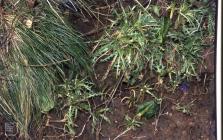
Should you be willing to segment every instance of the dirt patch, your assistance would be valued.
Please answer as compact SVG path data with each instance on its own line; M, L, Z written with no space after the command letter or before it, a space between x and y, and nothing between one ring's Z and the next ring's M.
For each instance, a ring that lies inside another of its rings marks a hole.
M214 76L210 74L207 78L205 86L203 82L195 83L190 83L190 89L187 94L184 94L179 90L173 93L164 93L165 100L164 101L161 109L163 110L162 115L158 119L158 116L148 120L144 119L140 120L144 123L140 127L135 130L131 130L126 133L119 138L119 140L164 140L162 139L172 140L176 139L181 140L216 140L216 126L215 122L216 118L215 103L215 91ZM119 92L112 102L110 107L112 111L111 113L107 114L111 122L110 124L105 122L102 123L101 130L100 134L92 134L92 129L91 122L87 123L87 124L81 136L75 139L86 140L97 140L98 137L101 140L106 140L113 139L121 133L126 130L124 117L127 115L133 117L135 113L135 109L129 109L127 104L121 102L122 97L127 93ZM49 114L48 118L50 118L51 124L46 125L47 117L45 120L33 139L39 140L40 139L52 140L61 139L65 140L71 138L63 129L64 123L62 122L52 122L55 120L62 120L63 116L59 112L53 111ZM182 106L191 103L193 100L193 103L189 110L189 114L184 114L183 112L176 110L176 103L180 103ZM87 119L87 115L83 113L78 118L76 123L79 127L77 128L77 132L80 132ZM1 119L0 138L3 139L7 139L4 135L4 124L5 120ZM155 125L157 120L158 120L157 126ZM155 127L158 129L155 132Z
M179 91L172 94L165 93L164 97L173 100L165 100L163 104L164 108L163 115L159 117L157 125L157 129L155 132L155 123L158 118L156 117L152 119L148 120L143 120L143 125L139 128L134 131L131 131L120 137L120 140L138 139L145 140L161 140L165 139L170 140L176 139L185 140L195 140L199 139L212 140L216 139L215 136L215 92L213 89L214 84L214 80L210 79L209 83L207 83L210 89L204 89L200 90L201 86L199 83L191 88L189 92L185 95ZM110 116L112 122L111 125L105 123L102 127L102 132L104 135L101 139L105 140L114 138L126 129L120 126L124 126L123 125L125 115L134 116L134 111L128 109L126 105L122 103L120 98L116 98L112 103L113 113L108 115ZM186 105L192 101L194 101L192 107L191 105L190 114L185 114L176 110L176 103L184 104ZM191 83L192 86L195 83Z
M126 133L122 135L117 139L122 140L161 140L165 139L170 140L216 140L216 126L215 122L216 118L215 103L215 88L214 75L209 74L206 78L201 80L201 82L193 81L189 83L189 91L185 93L178 89L173 93L169 93L164 90L159 91L163 93L163 101L161 106L160 111L162 115L158 116L158 114L153 118L148 120L143 118L141 119L142 125L135 130L131 130ZM127 129L125 125L125 116L127 115L133 118L137 110L134 107L129 109L127 104L121 102L122 98L128 95L128 90L119 90L115 97L112 101L110 106L111 112L106 114L110 119L111 123L103 122L101 126L97 126L98 131L96 130L92 134L92 121L87 122L88 114L82 113L80 115L74 123L78 126L75 131L81 135L75 139L86 140L106 140L113 139L119 135ZM63 115L55 110L48 115L50 119L51 125L46 125L47 117L42 124L41 128L35 136L37 140L40 139L53 140L58 139L64 140L72 138L68 133L64 131L64 122L53 122L53 120L63 120ZM187 109L186 107L187 112L186 113L181 110L177 109L177 105L182 106L190 105ZM150 99L146 97L145 100ZM84 124L85 128L83 129Z

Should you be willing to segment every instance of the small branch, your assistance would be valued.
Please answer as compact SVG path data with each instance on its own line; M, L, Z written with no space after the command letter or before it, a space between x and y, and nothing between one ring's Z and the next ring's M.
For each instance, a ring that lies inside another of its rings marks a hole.
M111 93L112 94L106 106L107 108L109 106L112 101L112 99L113 99L118 88L124 77L126 70L119 79L119 80L116 84L114 88Z
M82 128L81 132L76 136L74 137L76 138L80 137L83 133L85 129L86 125L89 121L91 117L91 115L90 115L85 123Z
M130 127L128 128L117 136L112 140L117 140L117 139L125 134L133 128Z
M89 36L93 35L102 31L107 27L103 27L101 28L94 29L88 32L83 34L82 36L81 34L82 37Z
M42 136L45 138L56 138L61 137L70 136L70 134L64 134L57 136L58 135L54 136Z

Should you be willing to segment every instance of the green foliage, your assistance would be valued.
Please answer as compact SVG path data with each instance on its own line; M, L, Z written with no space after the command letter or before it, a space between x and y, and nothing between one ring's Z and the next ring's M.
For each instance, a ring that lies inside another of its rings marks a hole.
M112 21L112 24L106 35L101 38L99 46L101 46L95 53L95 62L99 61L103 62L104 61L112 61L112 69L115 69L117 77L121 75L125 71L125 80L130 83L133 84L138 77L143 68L146 66L147 59L148 59L146 55L148 50L150 46L148 46L149 42L153 38L154 38L159 28L158 21L150 15L150 14L135 7L127 9L126 11L123 10L121 14L115 13L116 20ZM158 51L157 49L153 51Z
M21 11L13 11L13 9L2 9L8 11L7 15L3 15L1 18L1 30L6 38L4 44L2 45L0 54L1 70L0 103L1 109L6 117L14 119L18 124L21 134L28 136L28 128L32 115L38 116L41 112L45 113L54 107L54 97L53 92L55 87L54 84L58 82L59 78L65 78L65 71L64 66L75 71L82 69L82 68L88 72L90 71L90 64L86 50L85 45L80 37L68 26L62 20L56 12L52 10L48 3L43 3L38 7L36 9L30 10L24 4L22 0L18 5ZM11 5L11 3L6 3L6 7Z
M92 98L103 95L103 93L94 92L93 84L86 79L71 78L78 72L82 75L86 73L91 75L91 63L88 56L85 44L79 34L70 28L57 11L58 9L50 0L42 1L36 8L28 8L25 1L12 0L4 2L4 6L0 7L0 94L0 110L3 115L8 118L16 121L21 133L28 137L28 129L31 119L37 120L41 113L46 113L55 106L55 92L64 99L65 103L64 107L68 107L65 117L66 121L65 127L71 134L75 135L75 120L80 112L87 112L92 120L92 128L95 129L102 120L110 123L109 118L105 114L111 110L107 107L93 107L91 103ZM174 89L183 79L189 79L193 76L197 76L197 66L201 60L200 54L203 49L212 45L214 37L215 24L213 10L205 6L197 7L188 1L182 1L182 3L171 2L167 7L161 7L157 5L151 5L145 8L137 1L138 5L133 7L121 8L121 12L115 11L111 26L106 30L106 34L101 37L99 41L98 47L94 53L94 63L107 62L111 62L106 72L115 71L117 79L124 74L124 81L131 85L135 84L144 78L145 74L150 72L156 74L161 84L166 83ZM132 119L126 115L125 119L127 128L125 132L140 126L142 122L138 122L135 117L143 117L150 118L154 116L158 110L162 99L158 98L154 95L150 86L146 85L140 89L139 94L133 89L130 96L122 98L131 107L135 106L147 94L151 95L154 99L138 105L136 116ZM91 0L76 0L76 3L82 15L90 14L97 18L96 13L89 4ZM190 113L190 104L183 106L178 103L176 109L185 113ZM70 80L65 80L68 74ZM62 82L60 86L55 86L60 82Z
M130 93L129 91L130 95L126 96L122 98L121 102L123 102L127 104L129 108L133 107L140 103L144 101L146 95L148 94L152 96L156 101L158 103L162 102L160 101L162 100L158 98L154 95L152 90L154 89L152 88L148 85L144 85L142 88L141 86L139 91L138 91L135 89L131 89Z
M90 99L103 95L103 93L100 93L94 92L93 85L94 84L85 79L80 80L77 78L73 80L66 80L65 84L62 84L57 87L57 92L59 95L57 96L64 98L66 103L66 106L69 107L66 114L65 113L66 123L65 125L68 130L70 134L75 134L75 119L77 119L79 112L83 111L90 114L90 118L92 118L92 130L94 130L98 121L101 119L110 122L110 120L103 114L108 111L110 110L107 108L100 108L96 110L92 110L93 107L92 107L90 103Z
M139 118L144 117L148 119L154 116L157 112L159 108L159 104L157 104L154 100L150 100L152 101L145 102L142 104L138 106L137 111L137 115L135 115Z
M125 124L127 128L127 129L131 129L135 130L136 128L141 126L142 124L143 123L138 121L134 118L130 118L127 114L125 117Z
M112 68L109 67L107 71L115 71L118 78L123 72L125 75L124 81L130 84L134 84L137 80L141 80L144 75L142 74L143 70L149 71L157 74L160 79L169 76L169 83L173 89L184 79L188 79L197 75L197 66L201 61L200 51L211 44L204 41L207 37L213 35L213 19L210 18L212 13L207 7L197 8L192 7L191 3L185 2L176 5L174 2L165 8L167 15L159 18L161 9L156 6L152 5L146 9L136 6L132 8L122 9L122 13L115 13L115 20L113 20L111 25L104 36L99 41L99 46L94 53L94 63L110 61ZM210 19L210 27L205 27L203 23ZM149 65L149 68L145 67Z
M162 98L158 97L154 94L153 88L152 88L148 85L143 85L145 86L141 87L140 91L140 95L149 94L151 97L152 95L153 100L148 101L144 101L144 102L137 106L137 110L136 117L139 118L144 117L148 119L154 116L158 112L160 105L162 102Z
M96 132L94 131L97 130L97 124L99 124L101 120L102 121L106 122L110 124L111 124L111 122L109 118L109 116L108 118L105 114L108 112L110 112L110 109L107 107L103 108L100 108L92 112L91 113L92 121L91 126L92 124L92 133Z

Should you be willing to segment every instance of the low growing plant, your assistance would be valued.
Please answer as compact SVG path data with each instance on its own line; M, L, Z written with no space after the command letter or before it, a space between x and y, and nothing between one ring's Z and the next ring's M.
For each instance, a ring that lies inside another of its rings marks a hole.
M90 100L94 99L95 97L99 97L105 94L98 92L94 92L94 84L90 82L86 79L80 79L76 77L75 79L71 80L66 80L65 84L62 84L57 87L57 93L59 94L58 96L63 98L63 102L66 105L62 108L64 109L68 108L66 113L65 115L66 123L65 125L70 134L74 135L76 134L75 127L75 120L77 119L80 112L84 112L90 115L87 121L92 120L92 133L96 127L97 124L101 119L110 122L110 120L103 114L109 111L109 108L100 108L94 109L94 107L90 104Z
M140 10L139 11L137 7L133 7L126 10L123 9L122 13L115 13L116 20L112 21L111 26L103 37L99 41L99 48L95 51L94 55L95 57L94 61L95 63L99 61L102 62L107 61L111 61L111 69L108 69L108 71L115 70L117 78L125 72L125 81L133 84L140 74L140 73L146 65L147 61L148 61L146 55L149 46L147 46L151 40L155 36L158 31L159 27L159 23L152 15L145 11ZM154 51L159 51L158 46Z
M168 85L174 90L183 79L189 79L192 77L197 75L197 66L201 61L201 51L212 44L203 41L212 34L213 36L213 17L211 16L212 12L208 7L198 8L194 8L190 2L183 1L183 2L179 4L171 3L168 7L164 7L165 14L160 14L162 10L155 5L151 5L146 8L135 6L131 8L129 7L126 9L122 8L121 13L114 12L115 19L112 22L111 26L101 38L99 41L98 46L94 53L94 63L97 63L109 61L110 65L108 66L107 73L111 71L116 72L116 76L120 77L124 72L125 76L124 81L132 85L138 81L142 80L144 75L143 71L151 72L156 74L159 80L163 81L165 77L168 77L168 82L164 81ZM207 28L204 24L210 25ZM208 19L210 22L206 23Z

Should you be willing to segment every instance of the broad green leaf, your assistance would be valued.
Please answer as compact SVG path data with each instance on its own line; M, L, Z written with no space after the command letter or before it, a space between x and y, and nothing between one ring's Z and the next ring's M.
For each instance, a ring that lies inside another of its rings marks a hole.
M138 106L137 111L137 117L142 118L140 117L144 117L148 119L154 116L157 112L159 108L159 105L153 100L151 101L149 101L142 104Z

